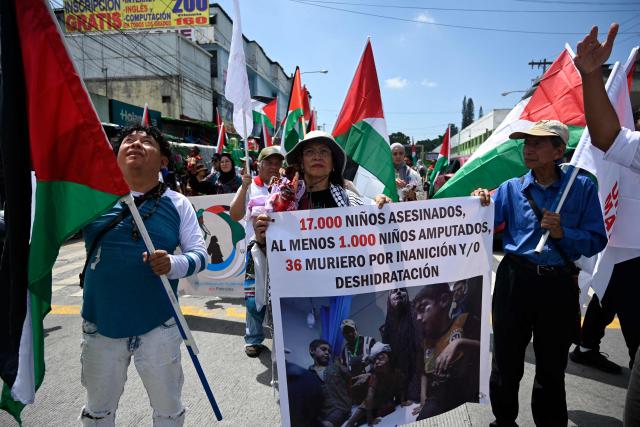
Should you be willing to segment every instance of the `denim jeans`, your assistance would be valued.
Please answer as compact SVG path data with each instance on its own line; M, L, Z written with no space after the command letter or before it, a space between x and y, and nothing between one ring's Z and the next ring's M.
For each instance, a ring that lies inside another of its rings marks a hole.
M87 392L87 401L82 410L80 418L83 426L110 427L115 426L115 414L127 377L127 370L132 356L137 370L147 392L153 412L153 427L178 427L183 425L185 409L181 401L181 391L184 380L180 352L181 336L173 318L158 327L140 336L116 339L106 337L98 333L95 324L84 320L81 359L81 382Z
M246 346L255 345L261 345L264 339L263 324L266 311L266 306L263 306L259 312L256 308L255 297L245 297L246 307L246 333L244 338L245 340Z

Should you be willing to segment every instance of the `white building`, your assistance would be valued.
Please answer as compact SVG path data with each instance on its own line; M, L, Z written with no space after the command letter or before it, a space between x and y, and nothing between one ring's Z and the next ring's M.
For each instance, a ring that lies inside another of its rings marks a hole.
M510 111L510 109L494 109L465 128L456 135L451 138L451 146L450 151L452 157L456 156L471 155L480 144L482 144L501 123Z

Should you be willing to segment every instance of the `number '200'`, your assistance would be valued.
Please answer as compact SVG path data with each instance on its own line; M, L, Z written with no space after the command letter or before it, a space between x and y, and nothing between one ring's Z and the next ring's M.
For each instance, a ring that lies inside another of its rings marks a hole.
M184 7L184 12L193 12L196 8L200 11L204 11L207 9L208 1L206 0L177 0L173 8L174 13L183 13L182 4Z

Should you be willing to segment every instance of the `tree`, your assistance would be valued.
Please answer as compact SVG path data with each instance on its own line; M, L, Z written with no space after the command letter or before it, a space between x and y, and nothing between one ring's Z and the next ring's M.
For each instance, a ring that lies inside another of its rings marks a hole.
M484 116L483 110L482 106L480 106L478 114L478 118L480 118Z
M475 119L475 110L474 103L472 99L473 98L468 98L467 102L467 106L468 122L467 126L473 123Z
M474 104L472 98L468 98L465 96L463 100L462 121L461 125L463 129L470 125L474 120L475 115L475 111Z
M458 134L459 130L455 124L451 124L450 127L450 136L452 137L457 134Z
M462 128L464 128L469 124L467 123L468 117L467 102L467 98L465 95L462 102L462 119L461 124Z
M410 137L401 132L398 131L393 133L389 135L390 144L399 143L403 145L407 145L410 144Z

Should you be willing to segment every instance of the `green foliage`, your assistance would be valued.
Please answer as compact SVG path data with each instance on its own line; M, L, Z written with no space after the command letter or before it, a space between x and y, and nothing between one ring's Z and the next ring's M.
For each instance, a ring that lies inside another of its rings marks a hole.
M401 132L395 132L389 135L390 144L399 143L403 145L407 145L410 144L410 137Z

